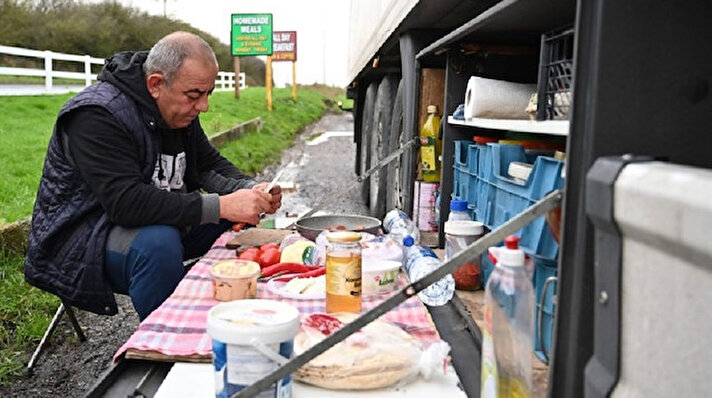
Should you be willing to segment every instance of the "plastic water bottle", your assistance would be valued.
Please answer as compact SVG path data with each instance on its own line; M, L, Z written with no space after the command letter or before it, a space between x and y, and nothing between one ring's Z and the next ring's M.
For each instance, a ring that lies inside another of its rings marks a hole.
M450 203L450 212L447 221L462 220L467 221L471 221L468 211L468 202L464 200L457 199L453 199Z
M403 212L397 209L393 209L386 214L383 221L383 225L386 231L391 238L407 247L419 244L420 233L414 222Z
M435 253L429 247L417 245L409 245L407 248L407 260L405 266L405 270L411 282L418 281L438 268L443 265ZM429 306L440 306L445 304L453 297L455 289L455 281L451 274L449 274L418 293L420 298L423 303Z
M532 362L535 301L531 279L524 268L525 258L524 254L518 247L519 238L513 235L504 240L506 247L499 249L496 267L488 280L485 292L484 327L482 333L481 397L518 397L527 398L532 396Z

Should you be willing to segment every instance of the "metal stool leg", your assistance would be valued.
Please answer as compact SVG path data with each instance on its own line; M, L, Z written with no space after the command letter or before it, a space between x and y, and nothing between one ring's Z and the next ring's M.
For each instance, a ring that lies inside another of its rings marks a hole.
M62 304L73 327L75 332L77 335L81 343L87 340L77 320L73 310L72 310L71 306L62 301Z
M81 328L71 307L71 306L61 303L58 308L55 314L33 354L28 364L25 372L27 376L31 376L33 372L33 369L38 359L44 350L50 338L60 321L62 315L66 312L73 327L80 341L86 341L86 338Z

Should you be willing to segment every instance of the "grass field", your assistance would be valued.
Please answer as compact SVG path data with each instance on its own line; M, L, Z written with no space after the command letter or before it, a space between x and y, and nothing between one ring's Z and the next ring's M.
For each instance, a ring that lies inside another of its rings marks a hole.
M296 134L305 126L319 119L327 109L324 94L311 88L299 89L297 103L291 100L291 89L276 89L273 93L273 112L268 112L265 107L265 88L255 87L242 90L240 100L236 102L232 92L218 92L211 95L209 112L200 116L208 136L259 116L264 120L261 132L250 134L221 148L221 153L248 174L254 175L278 159L283 149L290 146ZM0 97L0 159L0 219L9 222L28 217L31 212L45 154L55 117L61 106L71 95L54 96ZM0 386L9 383L20 374L29 357L29 350L37 344L60 302L56 297L27 285L22 272L24 258L22 254L9 253L0 248L0 306Z
M210 111L201 116L201 122L208 135L222 131L258 116L263 117L264 127L261 133L233 143L224 148L224 154L250 175L277 159L279 152L291 144L294 133L310 122L317 119L325 111L324 96L313 89L299 89L297 103L292 102L290 89L275 89L273 93L273 112L266 112L264 88L255 87L242 90L240 100L235 100L232 92L216 92L210 98ZM0 97L0 182L0 225L26 218L31 213L47 146L56 116L62 105L72 94L67 95L43 96Z

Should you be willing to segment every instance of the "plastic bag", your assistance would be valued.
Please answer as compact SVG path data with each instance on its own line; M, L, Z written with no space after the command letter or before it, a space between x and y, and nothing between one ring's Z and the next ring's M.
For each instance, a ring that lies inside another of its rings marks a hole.
M280 245L281 256L280 257L280 262L289 262L313 265L321 265L325 264L325 256L317 250L315 243L307 239L296 233L285 236Z
M363 390L380 388L411 380L419 374L428 377L443 371L446 364L449 347L445 342L433 344L424 351L420 342L397 326L387 322L376 320L312 360L294 373L295 379L324 388L332 389ZM294 351L297 356L357 317L357 314L343 313L334 314L312 314L302 320L302 330L294 340Z

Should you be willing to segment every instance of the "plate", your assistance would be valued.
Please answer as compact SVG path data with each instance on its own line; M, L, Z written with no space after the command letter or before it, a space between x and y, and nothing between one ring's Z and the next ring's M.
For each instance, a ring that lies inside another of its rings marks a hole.
M297 294L286 291L285 288L287 282L283 281L277 281L276 279L272 279L267 282L267 289L272 293L281 297L297 300L325 300L325 293L301 294Z

